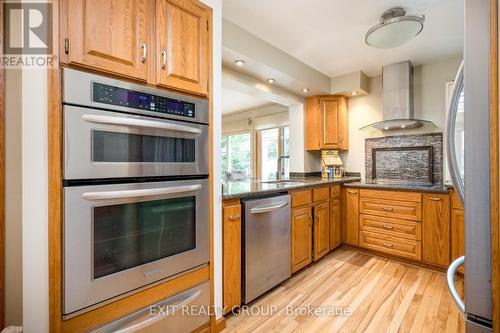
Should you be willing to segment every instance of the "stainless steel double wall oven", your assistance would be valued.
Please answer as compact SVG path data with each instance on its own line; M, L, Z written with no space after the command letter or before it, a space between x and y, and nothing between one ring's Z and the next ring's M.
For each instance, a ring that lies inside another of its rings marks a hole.
M63 72L64 159L64 225L63 314L67 316L87 310L96 305L127 294L159 281L209 263L208 124L208 101L133 84L66 68Z

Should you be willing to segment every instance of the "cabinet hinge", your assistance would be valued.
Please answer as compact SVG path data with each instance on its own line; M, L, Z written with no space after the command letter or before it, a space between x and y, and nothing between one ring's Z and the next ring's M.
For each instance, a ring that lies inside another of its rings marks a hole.
M64 40L64 50L66 54L69 54L69 40L70 39L66 38Z

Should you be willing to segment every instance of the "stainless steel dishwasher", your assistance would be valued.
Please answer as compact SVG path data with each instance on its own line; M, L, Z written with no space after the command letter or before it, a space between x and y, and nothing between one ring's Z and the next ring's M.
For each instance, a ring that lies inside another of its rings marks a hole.
M291 276L291 199L289 194L265 198L243 200L244 220L243 247L244 251L243 260L243 302L247 304L256 298Z

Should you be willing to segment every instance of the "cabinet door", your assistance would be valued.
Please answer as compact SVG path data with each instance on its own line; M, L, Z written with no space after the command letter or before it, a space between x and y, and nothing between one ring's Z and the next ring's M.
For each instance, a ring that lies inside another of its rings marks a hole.
M223 207L223 292L224 314L230 311L234 307L240 305L241 299L241 205L238 203Z
M209 60L208 52L209 44L208 35L209 23L208 19L209 15L208 10L200 5L196 1L180 0L157 0L157 18L156 22L158 59L157 64L157 74L158 84L164 86L194 93L206 95L208 90L207 83Z
M329 252L329 242L330 235L329 226L329 217L330 213L329 208L329 202L327 201L322 203L315 205L313 209L314 211L314 229L313 233L314 245L314 261L318 260Z
M358 245L358 232L359 228L358 224L359 216L359 195L357 189L346 189L345 200L345 207L344 216L345 224L342 229L343 233L344 243L352 245Z
M136 79L147 81L147 70L151 57L152 44L150 40L149 20L154 19L154 14L149 12L148 0L69 0L68 7L68 18L69 62L75 64L82 65L90 68Z
M464 214L463 210L459 209L452 209L451 222L451 261L452 261L459 257L464 255ZM458 271L463 273L465 267L461 266Z
M330 238L329 242L330 246L330 251L337 247L341 244L340 226L340 222L341 211L340 213L341 206L339 200L332 200L330 206Z
M322 128L319 130L322 134L322 147L327 149L332 148L339 148L339 98L328 98L326 99L320 99L320 104L321 124Z
M423 242L422 247L422 257L423 261L440 266L448 266L450 262L450 200L449 195L437 194L423 194L423 213L422 238Z
M292 209L292 272L295 272L308 265L312 260L312 220L310 207Z

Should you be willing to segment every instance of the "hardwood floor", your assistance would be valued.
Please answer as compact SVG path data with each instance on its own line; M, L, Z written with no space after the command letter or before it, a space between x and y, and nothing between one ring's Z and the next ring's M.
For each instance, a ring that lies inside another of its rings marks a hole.
M446 278L444 274L363 253L350 249L341 248L331 253L315 264L296 274L290 279L253 302L245 313L245 308L237 315L228 316L224 333L237 332L464 332L464 322L449 294L446 285ZM310 310L323 311L319 315L299 312L308 310L308 305ZM344 313L332 313L335 308ZM253 312L259 309L263 310L261 314ZM462 284L461 280L456 282Z

